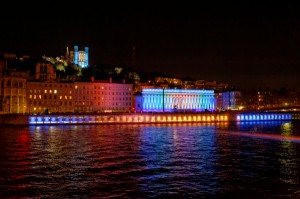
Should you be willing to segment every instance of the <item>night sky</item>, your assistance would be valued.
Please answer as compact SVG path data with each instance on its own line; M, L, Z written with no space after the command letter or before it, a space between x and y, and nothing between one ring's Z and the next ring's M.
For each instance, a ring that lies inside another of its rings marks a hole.
M161 72L176 77L188 77L210 81L215 80L219 83L226 83L241 88L278 88L283 87L300 90L300 25L299 6L275 4L265 0L264 4L250 3L223 5L214 2L210 5L197 4L188 6L174 5L163 6L157 5L147 5L148 1L140 6L127 5L116 7L101 5L92 5L84 7L71 8L61 7L56 4L45 6L40 9L23 9L12 12L1 13L0 50L1 54L8 52L20 55L40 56L44 55L57 57L64 54L66 46L72 47L77 44L81 50L86 46L90 48L90 64L105 63L113 65L130 64L133 45L136 47L136 55L138 70L149 72Z

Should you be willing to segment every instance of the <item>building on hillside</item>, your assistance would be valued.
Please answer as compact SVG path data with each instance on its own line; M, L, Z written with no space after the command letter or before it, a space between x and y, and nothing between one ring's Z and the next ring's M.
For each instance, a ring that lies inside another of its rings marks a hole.
M38 80L43 81L47 81L56 80L56 73L54 69L54 66L50 63L38 63L36 64L36 68L35 79Z
M155 83L158 84L163 83L171 85L181 86L182 84L182 83L181 79L175 78L170 78L160 77L156 77L155 79Z
M74 52L72 53L73 59L74 64L76 64L81 67L84 68L86 68L89 64L89 48L87 47L84 48L84 50L78 50L78 46L74 46Z
M195 81L182 81L182 89L195 89Z
M212 111L216 111L216 102L214 92L213 90L195 90L173 89L142 89L142 100L138 96L136 99L135 108L139 107L137 111L148 112L193 112Z

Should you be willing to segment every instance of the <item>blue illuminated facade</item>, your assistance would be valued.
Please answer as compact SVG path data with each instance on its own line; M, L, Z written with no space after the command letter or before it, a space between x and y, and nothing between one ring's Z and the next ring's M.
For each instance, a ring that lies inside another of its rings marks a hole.
M74 56L73 60L74 64L76 64L81 67L84 68L86 68L88 65L89 57L88 53L89 49L88 46L87 48L86 46L84 51L80 51L78 50L78 46L74 46Z
M216 101L215 96L213 90L193 90L171 89L142 89L142 104L141 108L142 112L183 112L188 111L195 112L212 111L216 111Z

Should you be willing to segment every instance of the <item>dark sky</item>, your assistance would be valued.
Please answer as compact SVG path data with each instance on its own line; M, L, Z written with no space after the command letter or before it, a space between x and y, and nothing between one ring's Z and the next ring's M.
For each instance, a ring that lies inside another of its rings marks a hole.
M180 4L163 6L146 2L140 6L126 5L117 7L102 5L91 5L74 8L61 6L57 3L50 4L39 9L33 8L29 9L21 8L14 12L1 13L0 53L9 52L34 56L46 55L51 56L59 56L64 54L66 46L72 47L77 44L81 48L88 46L90 50L90 63L129 64L131 60L132 48L136 46L136 57L139 69L145 71L156 71L179 77L188 77L210 81L215 80L220 83L225 83L242 88L276 88L285 87L300 90L300 23L299 6L278 4L274 5L273 1L266 1L262 4L251 0L251 3L229 4L222 5L217 2L213 2L209 5L199 4L185 6Z

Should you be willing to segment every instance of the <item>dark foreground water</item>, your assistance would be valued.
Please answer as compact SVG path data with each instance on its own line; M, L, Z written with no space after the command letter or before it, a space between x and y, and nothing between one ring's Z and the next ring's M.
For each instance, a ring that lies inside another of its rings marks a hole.
M256 198L300 198L300 122L276 122L201 124L140 125L102 125L30 126L0 126L0 198L6 198ZM289 140L286 136L292 136Z

